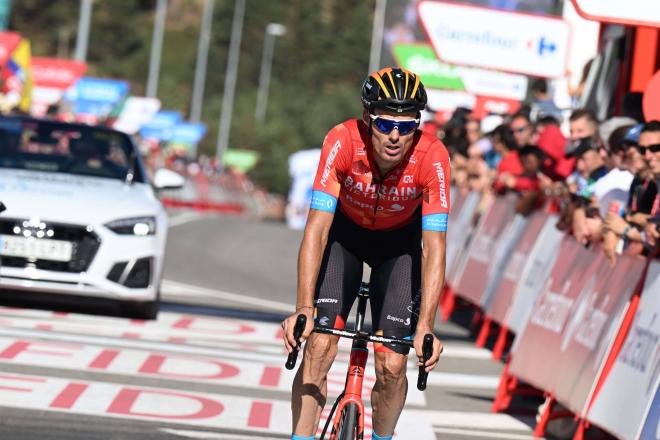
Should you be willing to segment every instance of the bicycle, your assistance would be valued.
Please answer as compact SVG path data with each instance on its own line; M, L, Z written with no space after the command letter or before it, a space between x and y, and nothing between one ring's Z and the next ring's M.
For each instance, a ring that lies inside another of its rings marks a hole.
M397 344L413 348L413 340L373 335L362 330L365 316L367 300L369 296L369 285L362 281L358 294L358 300L357 317L354 331L314 326L314 332L349 338L353 340L344 390L338 397L331 410L319 440L323 440L332 419L332 429L329 440L363 440L364 431L364 405L362 401L362 383L368 355L367 343L372 342ZM300 346L299 340L306 326L306 316L301 314L297 318L293 333L296 340L297 345L289 355L285 367L291 371L295 366ZM423 343L423 365L432 356L433 348L433 338L432 334L426 334ZM421 392L426 389L428 374L422 364L419 368L417 387Z

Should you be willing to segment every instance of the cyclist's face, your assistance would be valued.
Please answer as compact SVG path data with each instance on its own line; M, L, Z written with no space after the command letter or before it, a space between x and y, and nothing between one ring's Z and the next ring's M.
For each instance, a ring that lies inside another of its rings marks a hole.
M394 129L388 133L380 132L373 123L371 138L374 156L376 162L383 172L387 172L403 160L403 159L412 146L415 130L405 135L401 135L398 129ZM375 109L374 114L378 116L382 115L384 118L398 120L415 120L416 112L404 113L389 112L385 110ZM367 117L367 121L371 122Z

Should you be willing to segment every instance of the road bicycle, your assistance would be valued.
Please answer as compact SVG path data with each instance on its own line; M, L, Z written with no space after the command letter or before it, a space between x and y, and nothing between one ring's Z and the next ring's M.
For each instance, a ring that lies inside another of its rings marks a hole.
M348 338L353 340L347 374L344 389L335 402L331 410L321 435L320 440L324 439L330 423L333 422L329 440L362 440L364 435L364 405L362 401L362 388L364 372L369 352L367 346L367 342L388 343L413 348L413 340L373 335L363 330L367 300L369 296L369 285L362 281L358 294L358 302L356 322L354 331L315 326L313 332ZM289 355L286 364L287 369L292 370L295 366L300 346L300 338L306 325L306 316L301 314L297 318L293 333L298 345ZM432 334L426 334L423 343L423 365L431 357L433 349L433 338ZM425 391L428 374L423 366L419 366L417 388L421 391Z

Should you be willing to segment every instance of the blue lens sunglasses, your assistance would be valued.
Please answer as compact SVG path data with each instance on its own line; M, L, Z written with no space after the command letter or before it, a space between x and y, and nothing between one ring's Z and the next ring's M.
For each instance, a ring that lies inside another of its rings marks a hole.
M398 121L398 120L387 119L380 116L369 114L370 117L377 129L381 132L385 134L389 134L392 130L397 129L400 135L406 135L410 133L415 130L420 122L420 119Z

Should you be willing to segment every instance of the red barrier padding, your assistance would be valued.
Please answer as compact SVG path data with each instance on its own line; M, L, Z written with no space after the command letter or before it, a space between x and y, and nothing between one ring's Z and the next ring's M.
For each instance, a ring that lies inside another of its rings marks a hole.
M654 436L638 437L639 431L644 424L645 413L652 411L654 398L656 403L660 407L660 397L657 390L660 385L660 262L654 261L648 269L645 285L640 297L634 296L630 309L636 311L628 316L634 316L627 325L624 321L617 339L623 335L625 338L619 346L621 350L616 350L617 340L613 345L612 351L616 354L614 361L604 367L600 387L595 387L593 400L585 412L585 416L588 420L623 439L650 438ZM651 431L655 437L659 418L650 421ZM634 306L638 297L638 307Z
M498 241L502 236L505 229L515 216L514 206L515 198L506 197L496 199L484 215L472 240L465 265L457 281L453 287L457 295L468 300L476 305L481 305L482 297L487 286L488 278L498 245Z
M161 201L164 206L172 208L187 208L202 211L208 211L224 213L229 213L240 214L246 211L244 205L229 203L219 203L206 200L194 201L180 200L167 198L163 198Z
M631 257L619 257L614 269L599 249L586 250L572 238L566 237L561 244L558 257L551 271L550 277L533 308L525 329L518 337L510 368L512 374L540 389L545 390L576 414L580 414L595 383L601 365L619 328L628 303L641 277L645 262Z

